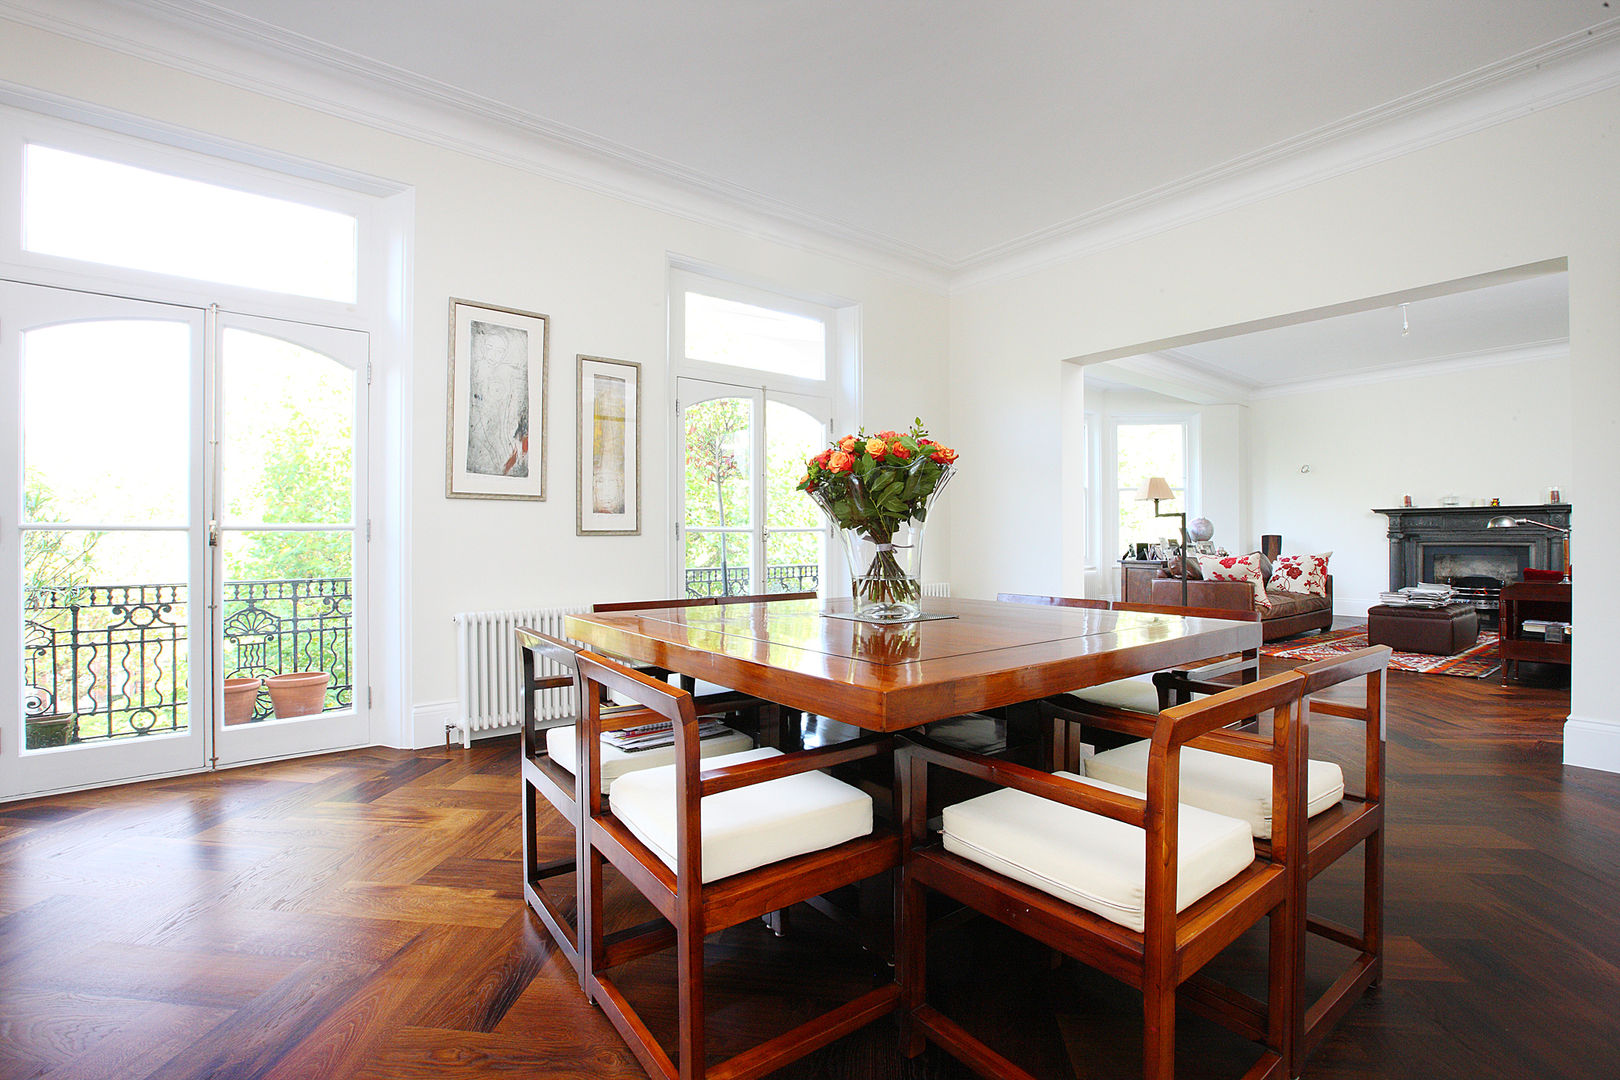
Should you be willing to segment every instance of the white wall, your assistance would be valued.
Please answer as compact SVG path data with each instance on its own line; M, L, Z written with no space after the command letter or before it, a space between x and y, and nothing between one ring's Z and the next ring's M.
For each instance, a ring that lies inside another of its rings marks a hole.
M1620 174L1620 93L1608 90L1158 234L952 296L952 399L973 404L952 411L963 460L990 454L1010 430L1037 446L1060 425L1059 372L1065 359L1157 351L1215 330L1567 256L1571 284L1570 432L1576 540L1620 532L1620 490L1611 475L1620 429L1620 202L1614 198L1614 177ZM954 549L975 555L957 563L953 578L964 590L983 594L1015 575L1039 588L1062 581L1061 548L1029 542L1061 521L1059 465L1055 462L989 478L965 469L956 492L975 512L954 518ZM1575 639L1568 760L1620 769L1620 703L1607 688L1607 658L1620 649L1620 576L1595 574L1575 578Z
M1585 505L1581 495L1564 480L1572 468L1570 361L1565 360L1497 366L1260 399L1250 408L1254 518L1266 532L1282 533L1285 553L1332 551L1336 608L1343 615L1362 615L1388 585L1388 519L1372 508L1399 506L1402 495L1411 494L1417 506L1436 506L1443 495L1456 494L1463 502L1498 497L1505 504L1544 503L1548 486L1561 486L1565 498ZM1422 416L1418 410L1438 410L1438 415Z
M417 737L395 716L404 740L442 738L442 704L456 693L451 615L458 611L667 595L671 552L667 452L671 430L666 388L666 269L675 254L791 291L845 298L859 304L865 357L864 412L851 423L900 428L921 415L946 441L948 303L942 293L842 260L610 198L525 171L372 128L17 24L0 21L0 70L10 82L408 185L416 206L411 356L389 358L409 376L412 520L409 529L411 603L409 704L430 718ZM447 301L453 296L542 312L552 317L545 503L448 500L444 497ZM631 360L643 364L643 532L639 537L575 537L574 446L575 357L579 352ZM943 537L929 548L929 579L949 579L949 551Z

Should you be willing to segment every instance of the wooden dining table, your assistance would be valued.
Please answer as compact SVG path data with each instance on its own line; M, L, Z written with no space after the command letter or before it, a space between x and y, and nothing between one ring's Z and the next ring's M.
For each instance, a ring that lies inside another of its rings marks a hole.
M941 617L905 624L873 624L848 619L851 601L811 599L590 613L567 616L566 634L602 653L636 661L872 731L892 732L975 711L1016 704L1140 674L1181 667L1260 646L1260 624L1152 613L1034 605L953 598L924 598L924 614Z

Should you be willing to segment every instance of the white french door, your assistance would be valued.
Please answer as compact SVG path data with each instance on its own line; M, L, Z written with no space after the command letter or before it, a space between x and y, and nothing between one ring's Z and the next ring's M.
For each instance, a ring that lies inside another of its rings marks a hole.
M366 446L368 335L354 331L221 312L216 316L212 399L210 563L215 603L211 640L215 644L216 762L226 764L360 745L367 741L364 623L366 519L362 446Z
M827 398L683 377L677 380L677 425L680 435L676 482L679 504L675 596L705 596L817 590L827 579L827 525L807 495L796 490L806 459L827 445L832 406Z
M0 555L0 798L117 782L365 742L364 684L364 468L366 338L365 334L26 284L0 283ZM225 724L224 681L308 671L325 674L327 686L302 715L272 703L257 685L245 721Z

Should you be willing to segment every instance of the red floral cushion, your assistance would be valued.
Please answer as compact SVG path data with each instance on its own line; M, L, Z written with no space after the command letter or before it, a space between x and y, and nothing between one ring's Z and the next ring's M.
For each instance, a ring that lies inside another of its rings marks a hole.
M1268 587L1273 591L1327 597L1328 564L1332 551L1318 554L1280 556L1276 562Z
M1269 610L1271 603L1265 592L1265 579L1261 567L1262 554L1258 551L1242 556L1199 555L1198 559L1203 578L1212 581L1238 581L1251 583L1254 593L1254 604L1257 609Z

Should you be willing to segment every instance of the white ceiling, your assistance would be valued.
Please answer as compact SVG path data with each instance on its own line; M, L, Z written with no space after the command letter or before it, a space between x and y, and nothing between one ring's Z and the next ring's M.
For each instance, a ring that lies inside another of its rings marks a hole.
M1568 272L1542 274L1408 301L1405 314L1397 304L1215 340L1087 368L1088 384L1104 388L1144 388L1173 392L1179 376L1196 388L1188 397L1220 398L1220 388L1238 391L1237 397L1260 396L1331 384L1409 375L1441 367L1527 361L1567 353L1569 331Z
M941 272L961 270L1267 163L1324 148L1554 66L1620 33L1603 0L1251 0L1197 4L1176 0L590 0L114 0L194 31L222 35L442 105L448 100L485 120L502 118L525 132L724 197Z

